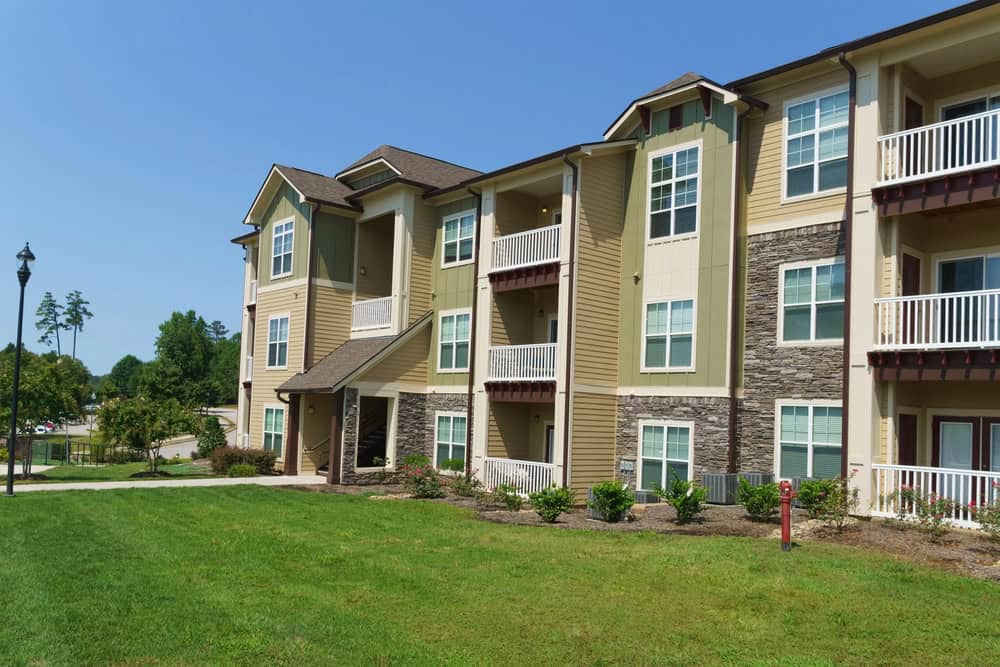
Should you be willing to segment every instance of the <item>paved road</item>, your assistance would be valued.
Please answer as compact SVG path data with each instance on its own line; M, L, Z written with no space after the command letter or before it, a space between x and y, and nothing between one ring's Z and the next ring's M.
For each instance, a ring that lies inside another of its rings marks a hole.
M326 477L315 475L283 476L284 475L247 478L218 478L177 480L161 479L109 482L84 482L45 484L34 484L20 485L15 488L16 494L45 491L90 490L99 490L145 488L196 487L230 486L237 485L282 486L322 484L326 483Z

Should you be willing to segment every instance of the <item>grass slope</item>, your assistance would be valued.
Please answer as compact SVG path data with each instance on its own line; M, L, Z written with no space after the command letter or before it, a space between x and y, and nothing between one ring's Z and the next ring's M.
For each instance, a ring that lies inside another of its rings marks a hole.
M70 665L87 664L680 664L779 662L786 664L870 663L988 664L1000 654L996 610L1000 608L1000 586L924 569L841 547L813 543L784 555L775 541L553 530L484 523L451 506L413 501L385 501L257 487L224 487L33 494L0 501L0 547L7 563L0 592L6 620L0 640L0 664Z

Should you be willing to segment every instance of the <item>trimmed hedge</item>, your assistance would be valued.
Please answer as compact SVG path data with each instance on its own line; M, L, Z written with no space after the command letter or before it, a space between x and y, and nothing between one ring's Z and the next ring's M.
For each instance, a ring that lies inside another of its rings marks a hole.
M227 474L232 466L243 464L253 466L260 475L273 474L276 460L276 455L271 451L260 449L246 449L230 447L221 447L213 450L210 457L213 472L220 475Z

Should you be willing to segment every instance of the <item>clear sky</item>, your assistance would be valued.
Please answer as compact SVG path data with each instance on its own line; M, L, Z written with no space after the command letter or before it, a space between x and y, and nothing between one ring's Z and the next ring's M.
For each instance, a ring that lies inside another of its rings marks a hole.
M83 291L95 315L80 338L79 355L94 373L104 373L125 353L151 359L157 327L173 310L193 309L236 330L240 327L242 253L227 241L242 232L241 220L273 161L331 174L381 143L388 143L486 171L577 142L596 139L633 98L689 70L725 82L958 4L941 0L842 0L834 4L796 0L671 2L510 2L485 3L391 2L51 2L40 0L0 0L0 194L0 258L0 318L0 341L14 340L17 290L14 256L27 239L39 258L26 295L26 344L39 351L33 316L43 292Z

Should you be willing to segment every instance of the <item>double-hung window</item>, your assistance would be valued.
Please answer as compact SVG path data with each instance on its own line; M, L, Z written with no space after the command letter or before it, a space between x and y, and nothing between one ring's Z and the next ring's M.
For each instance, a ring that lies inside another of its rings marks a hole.
M844 315L844 260L838 259L810 265L784 268L782 272L782 291L781 340L785 342L812 341L834 341L843 339Z
M445 461L459 461L465 464L467 417L464 415L438 412L436 422L435 449L435 463L438 468L443 467Z
M700 151L700 147L696 146L687 149L651 156L649 165L650 173L649 200L649 239L656 239L692 233L696 231L697 221Z
M475 225L475 212L466 212L451 217L445 218L443 222L444 229L442 262L442 266L456 265L473 261L473 256Z
M847 169L849 96L847 90L797 103L786 108L785 115L786 142L785 149L785 197L793 197L846 187Z
M267 368L283 368L287 366L289 320L288 316L269 317L268 325Z
M837 407L802 404L779 404L779 476L784 479L803 477L830 479L838 477L841 472L842 407Z
M469 362L470 334L470 313L455 313L441 316L439 338L439 371L467 371Z
M277 457L281 457L283 443L284 425L284 408L268 407L264 411L263 440L263 448L269 451L273 451Z
M274 227L272 249L272 278L288 275L292 272L292 264L294 229L294 220L276 224Z
M649 370L679 368L691 368L693 360L694 300L678 300L646 304L644 344L644 368Z
M689 480L691 471L690 460L692 427L690 423L658 422L640 422L640 487L649 491L658 487L665 488L676 479Z

